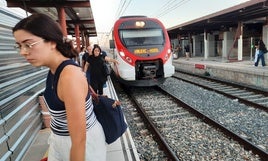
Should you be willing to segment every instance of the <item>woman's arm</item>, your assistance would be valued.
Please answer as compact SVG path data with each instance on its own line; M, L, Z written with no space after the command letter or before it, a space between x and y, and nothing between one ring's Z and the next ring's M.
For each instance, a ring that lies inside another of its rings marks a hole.
M120 63L116 60L107 56L105 56L105 61L112 62L116 64L118 64Z
M89 64L87 61L84 66L83 71L86 72L88 70Z
M82 72L80 68L70 65L65 67L60 76L58 88L58 93L59 97L64 103L66 108L68 127L72 143L70 153L70 161L85 161L86 137L86 121L85 106L85 102L88 91L87 81Z

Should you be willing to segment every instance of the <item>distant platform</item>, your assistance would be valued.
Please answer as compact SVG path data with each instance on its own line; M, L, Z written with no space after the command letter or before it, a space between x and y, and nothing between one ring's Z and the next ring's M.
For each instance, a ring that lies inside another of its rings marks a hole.
M236 83L240 83L244 84L258 88L260 88L268 91L268 66L262 67L260 62L258 67L254 67L254 62L250 60L240 61L233 61L223 60L222 58L214 57L209 58L206 60L202 57L193 57L188 60L187 61L185 57L181 57L173 60L173 64L177 70L187 71L192 73L199 74L208 74L213 77L219 78L224 80L228 80Z

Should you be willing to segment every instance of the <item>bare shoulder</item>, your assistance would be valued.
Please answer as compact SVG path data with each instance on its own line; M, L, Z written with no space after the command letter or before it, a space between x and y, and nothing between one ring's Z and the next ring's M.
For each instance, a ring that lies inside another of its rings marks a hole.
M86 79L84 74L81 68L82 67L78 67L73 65L69 65L65 67L62 72L60 77L62 78L59 78L70 83L73 81L77 82L76 83L85 81L86 83Z
M88 87L86 78L85 77L80 67L75 66L71 65L67 65L63 70L60 75L58 86L58 95L61 100L65 102L66 101L70 101L65 99L71 98L74 98L74 96L80 97L82 98L86 96Z

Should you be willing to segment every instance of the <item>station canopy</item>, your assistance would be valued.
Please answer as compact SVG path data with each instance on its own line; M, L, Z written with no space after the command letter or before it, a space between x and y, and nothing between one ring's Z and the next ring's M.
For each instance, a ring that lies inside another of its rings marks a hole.
M170 28L168 30L170 37L175 38L179 35L186 36L189 34L197 34L204 33L204 31L224 31L229 30L230 26L236 28L240 22L244 25L252 24L250 25L259 24L266 24L267 22L268 10L268 1L266 0L251 0L240 4L209 15L190 21Z
M58 10L63 7L65 11L66 15L66 19L67 33L69 35L75 35L75 24L78 24L80 26L79 28L83 33L89 37L96 37L97 35L94 19L90 2L89 0L7 0L7 7L18 7L25 10L30 13L43 13L48 15L54 19L54 20L58 21Z

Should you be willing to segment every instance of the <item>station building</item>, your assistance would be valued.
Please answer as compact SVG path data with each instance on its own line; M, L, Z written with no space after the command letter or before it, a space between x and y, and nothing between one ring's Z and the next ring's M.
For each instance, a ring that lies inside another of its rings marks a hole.
M174 48L179 45L182 49L178 56L181 57L185 55L185 51L184 46L189 45L190 49L191 57L203 57L204 60L214 57L220 57L225 62L248 60L254 59L255 50L254 45L255 41L262 39L266 46L268 45L268 0L251 0L234 6L199 18L170 28L168 30L173 49ZM267 54L265 54L266 63L267 61Z

